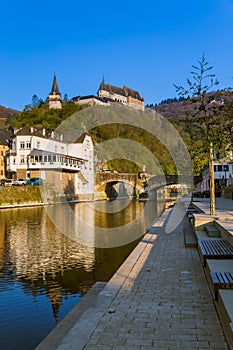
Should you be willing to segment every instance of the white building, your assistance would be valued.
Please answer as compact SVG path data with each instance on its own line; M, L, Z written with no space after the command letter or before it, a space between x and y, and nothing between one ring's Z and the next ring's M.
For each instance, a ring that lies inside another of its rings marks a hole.
M231 163L220 163L214 162L214 172L215 188L218 189L233 184L233 164ZM211 190L210 189L210 177L209 168L207 168L203 171L202 176L202 182L197 185L197 191L203 192Z
M94 152L93 143L91 137L85 134L75 140L75 142L66 142L63 135L57 135L53 132L48 134L45 130L31 127L24 127L17 132L13 138L12 147L8 152L6 157L7 171L12 173L12 178L25 178L40 177L46 184L54 187L67 195L73 195L79 199L86 198L91 200L94 195Z

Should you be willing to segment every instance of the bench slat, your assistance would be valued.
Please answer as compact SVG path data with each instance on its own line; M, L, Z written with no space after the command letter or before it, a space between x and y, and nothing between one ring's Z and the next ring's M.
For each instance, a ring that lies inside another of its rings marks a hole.
M221 273L217 273L218 278L219 280L219 284L224 284L225 282L225 280L222 274Z
M210 273L211 281L211 285L214 295L216 302L218 299L218 290L219 288L223 289L228 288L232 288L233 286L233 272L215 272L211 271Z
M223 239L212 239L208 240L198 240L198 250L201 256L204 267L206 264L206 259L209 258L217 258L222 259L229 258L233 258L233 248L229 243L229 242Z
M226 274L229 281L229 283L233 284L233 273L228 272L224 273Z
M220 271L219 275L221 276L222 282L220 283L229 283L229 281L226 274L225 273L221 273Z

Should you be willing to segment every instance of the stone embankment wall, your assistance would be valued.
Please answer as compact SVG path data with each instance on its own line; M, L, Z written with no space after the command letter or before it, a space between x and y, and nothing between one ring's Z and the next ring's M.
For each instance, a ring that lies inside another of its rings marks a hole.
M3 186L0 186L0 206L16 205L25 204L41 203L42 201L41 197L40 188L36 186L35 187L31 186L11 186L7 187Z
M225 187L222 191L222 197L229 199L232 199L233 201L233 186L228 186L230 187Z

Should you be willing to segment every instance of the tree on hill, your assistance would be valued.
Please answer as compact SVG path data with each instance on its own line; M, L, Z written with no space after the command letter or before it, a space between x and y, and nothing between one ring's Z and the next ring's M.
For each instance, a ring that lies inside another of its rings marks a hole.
M26 125L35 126L40 126L44 128L49 131L55 130L61 122L80 110L85 107L72 103L74 102L68 102L64 104L62 109L49 109L48 105L37 97L35 94L32 99L32 104L26 106L22 112L18 114L12 123L12 125L18 127L22 127Z
M194 108L190 116L192 117L190 121L194 130L195 130L197 139L206 141L199 144L200 151L202 152L206 144L208 149L209 159L210 181L210 214L215 215L215 192L214 175L213 154L213 150L219 150L225 147L229 139L229 134L222 122L223 120L218 117L223 115L224 105L218 102L219 93L209 93L213 88L219 84L219 81L217 80L212 72L213 67L209 65L209 63L203 54L200 60L197 61L199 65L192 65L191 79L187 79L187 87L179 86L174 84L175 89L179 96L188 99Z

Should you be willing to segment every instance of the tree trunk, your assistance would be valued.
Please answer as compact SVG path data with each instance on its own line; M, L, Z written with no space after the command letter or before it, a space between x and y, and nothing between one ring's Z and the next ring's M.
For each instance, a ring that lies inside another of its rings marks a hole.
M213 145L211 141L210 145L209 154L209 165L210 183L210 215L215 215L215 191L214 174L214 169L213 152Z

